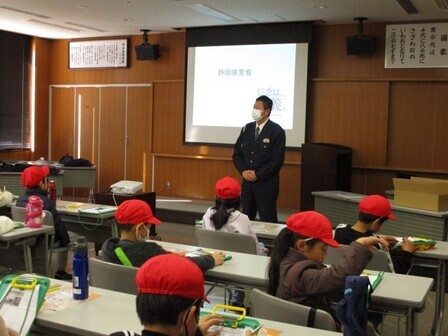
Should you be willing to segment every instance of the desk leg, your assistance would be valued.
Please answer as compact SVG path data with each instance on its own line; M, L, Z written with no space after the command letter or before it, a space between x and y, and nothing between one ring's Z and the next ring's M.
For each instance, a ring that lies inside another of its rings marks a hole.
M406 319L406 333L404 333L408 336L412 336L416 335L417 328L416 323L415 313L414 309L410 308L409 309Z
M436 294L435 311L433 323L431 331L431 334L436 336L440 335L442 325L443 321L444 311L445 286L446 276L446 261L441 259L437 272L437 278L438 280L436 284Z

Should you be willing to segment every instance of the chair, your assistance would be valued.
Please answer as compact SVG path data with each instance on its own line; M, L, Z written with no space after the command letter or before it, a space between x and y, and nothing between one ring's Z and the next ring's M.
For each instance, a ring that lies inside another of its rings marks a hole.
M196 228L195 234L197 241L197 245L201 247L211 248L250 254L257 254L256 244L255 240L251 236L237 233L223 232L219 231L207 230L200 228Z
M32 258L31 247L35 245L36 241L36 237L28 238L16 244L17 245L23 245L23 250L25 262L25 268L28 273L33 274L33 269ZM26 212L26 208L23 207L13 206L11 208L11 217L13 221L21 222L25 222ZM42 210L45 214L43 221L43 225L48 226L54 227L53 218L51 212L46 210ZM50 246L50 256L48 262L47 269L47 273L51 272L50 271L52 249ZM52 240L54 239L54 235L52 235Z
M47 276L53 277L54 273L52 266L53 253L66 253L68 250L68 246L61 247L55 245L54 241L55 235L53 234L51 238L47 270ZM11 216L14 221L24 222L26 215L26 208L15 206L11 206ZM54 227L54 223L52 213L46 210L42 210L45 214L43 221L43 225L48 226ZM29 259L31 262L31 251L30 246L33 246L35 244L25 244L23 247L27 249L26 253L24 249L25 256L28 256L29 252ZM72 231L68 231L69 236L71 242L74 242L80 235ZM26 263L26 267L31 267L31 271L32 269L32 264L28 265ZM68 255L62 256L60 257L66 259ZM32 271L29 273L33 273Z
M391 272L394 273L393 264L389 253L384 251L379 250L375 251L371 260L365 268L365 269L377 271ZM342 258L345 253L348 246L342 244L340 248L335 248L328 246L327 254L324 263L330 265L337 262L338 260Z
M336 331L336 326L333 317L327 312L317 308L315 316L314 323L310 323L310 314L311 308L307 306L284 300L263 292L258 289L252 289L251 294L251 311L253 317L265 319L298 325L305 326L332 331Z
M137 289L135 281L135 278L138 268L121 265L107 262L95 257L89 258L89 273L90 285L101 288L131 294L137 294Z

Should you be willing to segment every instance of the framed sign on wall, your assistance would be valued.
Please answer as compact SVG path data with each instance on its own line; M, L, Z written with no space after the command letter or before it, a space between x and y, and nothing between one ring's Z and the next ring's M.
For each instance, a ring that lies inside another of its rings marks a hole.
M112 40L78 41L69 41L69 69L117 68L128 67L129 57L129 44L128 39L114 39Z
M448 23L423 23L387 25L386 28L385 68L439 68L448 67Z

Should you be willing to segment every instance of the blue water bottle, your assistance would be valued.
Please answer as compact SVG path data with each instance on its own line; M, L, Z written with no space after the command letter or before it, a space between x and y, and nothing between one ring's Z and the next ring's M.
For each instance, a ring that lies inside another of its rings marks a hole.
M88 253L87 242L85 237L78 237L74 246L73 251L73 275L72 279L73 285L73 298L76 300L83 300L87 299L89 295L88 258Z

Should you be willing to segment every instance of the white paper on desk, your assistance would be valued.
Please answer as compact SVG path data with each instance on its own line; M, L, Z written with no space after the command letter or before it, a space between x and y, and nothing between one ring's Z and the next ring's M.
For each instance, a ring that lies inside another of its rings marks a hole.
M24 290L13 288L9 286L6 290L2 298L0 299L3 303L0 309L0 314L8 327L17 331L20 336L25 336L31 328L37 313L38 300L40 285L36 285L33 290Z

